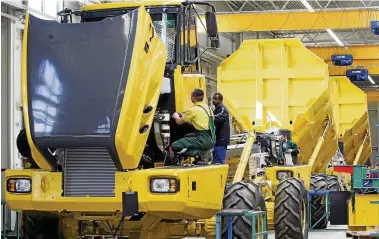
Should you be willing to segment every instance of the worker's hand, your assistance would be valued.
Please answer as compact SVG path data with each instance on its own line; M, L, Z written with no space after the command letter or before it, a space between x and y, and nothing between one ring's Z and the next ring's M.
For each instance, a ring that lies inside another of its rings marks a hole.
M182 116L178 115L180 114L176 112L172 115L173 119L175 119L175 120L180 118Z
M295 149L291 151L291 155L294 156L298 155L300 151L298 150L300 149Z

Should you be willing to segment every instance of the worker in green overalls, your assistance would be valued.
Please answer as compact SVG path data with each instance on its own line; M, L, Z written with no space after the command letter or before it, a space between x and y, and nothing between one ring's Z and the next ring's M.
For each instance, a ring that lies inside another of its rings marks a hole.
M300 151L297 145L292 141L287 139L287 135L283 134L281 136L280 134L279 153L279 165L285 165L286 163L285 153L290 153L292 157L292 161L293 165L297 165L298 162L297 161L298 157L297 156L300 152Z
M198 156L201 152L209 150L213 148L215 144L215 135L214 116L212 111L207 104L203 103L204 95L203 90L199 89L195 89L191 94L191 100L195 105L183 114L175 113L174 112L173 117L176 123L180 125L187 123L193 126L196 132L185 135L185 137L176 141L172 143L171 148L175 155L184 155L189 157L193 157Z

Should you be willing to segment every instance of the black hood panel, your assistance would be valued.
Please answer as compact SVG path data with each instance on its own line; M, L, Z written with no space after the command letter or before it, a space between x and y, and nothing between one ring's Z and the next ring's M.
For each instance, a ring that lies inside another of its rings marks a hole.
M124 91L126 86L133 49L137 16L137 10L125 15L106 19L99 22L72 24L61 24L57 22L43 20L30 15L28 26L27 68L29 111L30 129L32 137L39 148L53 147L87 146L103 146L108 147L114 143L109 142L116 129ZM55 137L53 142L50 138Z

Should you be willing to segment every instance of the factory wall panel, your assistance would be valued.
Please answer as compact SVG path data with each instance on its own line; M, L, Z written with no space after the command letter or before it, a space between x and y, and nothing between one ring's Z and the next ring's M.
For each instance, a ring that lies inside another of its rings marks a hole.
M379 127L376 127L377 124L379 124L379 103L375 102L369 102L368 105L369 118L370 126L371 139L373 152L370 159L371 163L373 163L373 161L378 154L379 138Z
M9 30L10 20L4 17L1 17L1 94L1 156L1 170L5 169L9 167L9 147L10 143L9 136L9 119L8 115L9 109L8 110L9 96L8 92L9 84L9 65L10 47ZM9 223L10 212L7 210L5 213L5 218L1 217L1 225L3 225L3 219L7 227L9 227L8 221ZM4 182L4 174L5 173L1 172L1 181ZM4 183L1 183L1 189L4 193ZM2 12L5 12L7 10L2 8ZM3 192L1 198L4 199Z
M9 19L5 18L6 17L1 17L1 106L1 150L1 169L5 169L8 168L9 152L8 148L9 142L9 126L8 128L9 121L8 117L9 113L8 107L9 97L8 92L9 70L9 55L10 51L9 47L10 43L9 38ZM3 183L1 186L3 187Z

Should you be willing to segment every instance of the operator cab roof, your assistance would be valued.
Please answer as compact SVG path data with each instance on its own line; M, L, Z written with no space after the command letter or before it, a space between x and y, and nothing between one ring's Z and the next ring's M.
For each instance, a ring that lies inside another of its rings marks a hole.
M117 2L98 4L88 5L83 7L82 10L83 11L101 10L106 9L128 8L144 6L170 6L181 5L184 1L177 0L169 1L162 1L156 0L158 1L137 1L121 2Z

